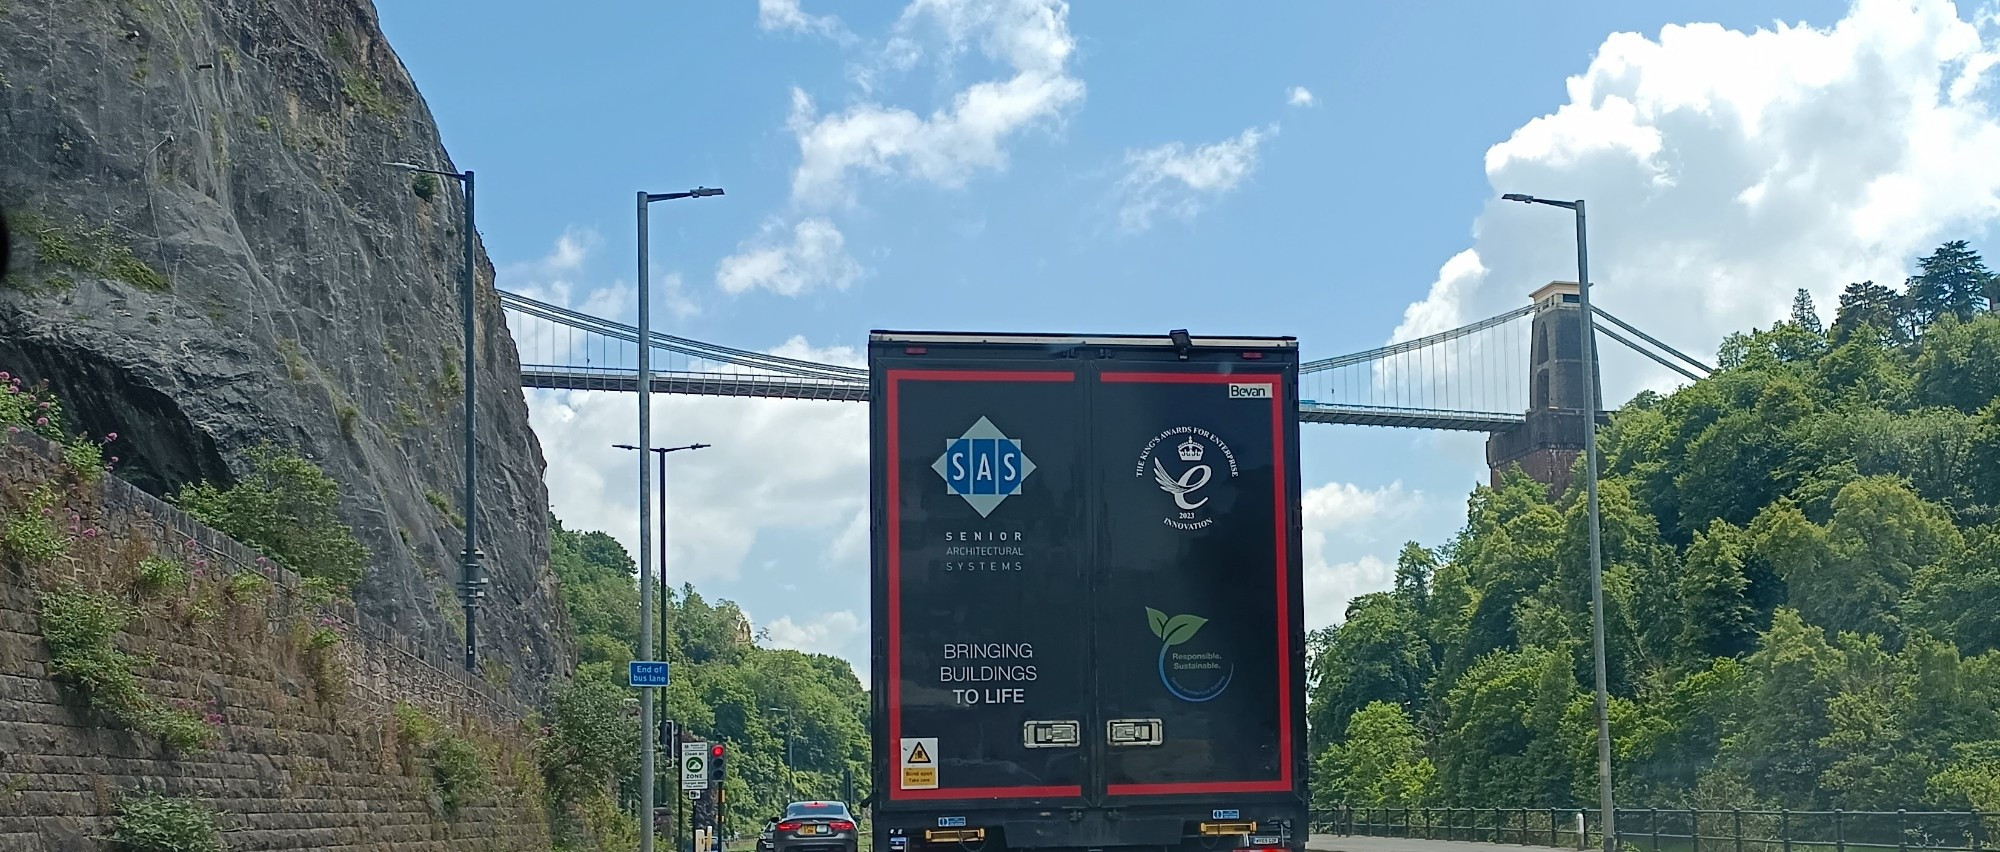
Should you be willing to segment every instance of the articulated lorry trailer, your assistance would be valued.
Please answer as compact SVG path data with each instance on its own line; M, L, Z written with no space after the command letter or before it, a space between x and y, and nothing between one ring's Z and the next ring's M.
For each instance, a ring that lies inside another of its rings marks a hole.
M945 850L1303 850L1308 833L1298 454L1298 353L1293 338L932 333L878 331L871 334L873 830L874 852Z

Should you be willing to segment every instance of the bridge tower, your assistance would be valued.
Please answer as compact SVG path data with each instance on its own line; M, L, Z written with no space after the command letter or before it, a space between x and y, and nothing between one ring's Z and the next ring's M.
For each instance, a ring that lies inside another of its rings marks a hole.
M1585 418L1602 409L1601 398L1586 400L1580 341L1585 327L1579 301L1579 288L1576 282L1554 281L1531 293L1534 306L1529 374L1530 401L1523 423L1488 437L1486 452L1493 486L1497 486L1504 471L1517 465L1529 476L1547 487L1552 497L1563 492L1570 483L1572 466L1581 452ZM1593 364L1602 362L1594 356Z

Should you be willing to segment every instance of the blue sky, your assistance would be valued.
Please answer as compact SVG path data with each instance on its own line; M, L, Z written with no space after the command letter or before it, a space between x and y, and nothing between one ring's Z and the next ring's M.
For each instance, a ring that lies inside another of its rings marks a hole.
M631 320L635 192L723 186L727 197L655 205L653 250L658 327L734 346L852 361L871 327L1295 334L1309 357L1337 355L1468 322L1522 303L1529 289L1575 273L1567 220L1556 211L1499 204L1504 191L1591 198L1599 303L1701 357L1727 332L1779 317L1795 287L1811 288L1826 309L1847 280L1900 280L1912 256L1953 237L1984 244L2000 211L2000 127L1991 111L1992 9L1930 0L1827 2L1268 4L982 2L570 4L435 1L382 4L383 27L431 106L457 164L480 174L480 231L506 286ZM841 654L865 667L865 412L853 405L674 398L659 402L660 440L718 445L674 460L670 556L676 578L741 603L780 644ZM1334 622L1347 596L1381 586L1403 540L1438 544L1462 522L1466 491L1485 474L1477 436L1315 425L1306 429L1309 621ZM631 398L532 392L557 515L635 541L633 459L607 447L633 435ZM1616 357L1606 364L1607 399L1670 384L1659 371Z

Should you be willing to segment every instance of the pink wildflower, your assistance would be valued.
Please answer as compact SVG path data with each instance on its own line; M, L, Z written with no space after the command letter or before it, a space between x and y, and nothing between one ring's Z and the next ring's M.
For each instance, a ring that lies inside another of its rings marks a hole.
M87 538L94 538L100 533L94 526L83 530L83 535Z
M45 416L37 418L36 425L41 426L45 426L49 425L49 419Z
M115 432L111 432L106 435L106 441L114 441L118 439L118 434Z

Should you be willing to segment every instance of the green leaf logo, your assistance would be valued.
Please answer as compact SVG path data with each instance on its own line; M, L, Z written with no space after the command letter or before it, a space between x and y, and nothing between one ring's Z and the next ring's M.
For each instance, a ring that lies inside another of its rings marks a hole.
M1206 623L1207 619L1193 615L1180 615L1167 620L1159 635L1168 646L1175 646L1191 640L1201 627Z
M1164 639L1169 618L1161 611L1148 607L1146 611L1150 628L1156 636Z

